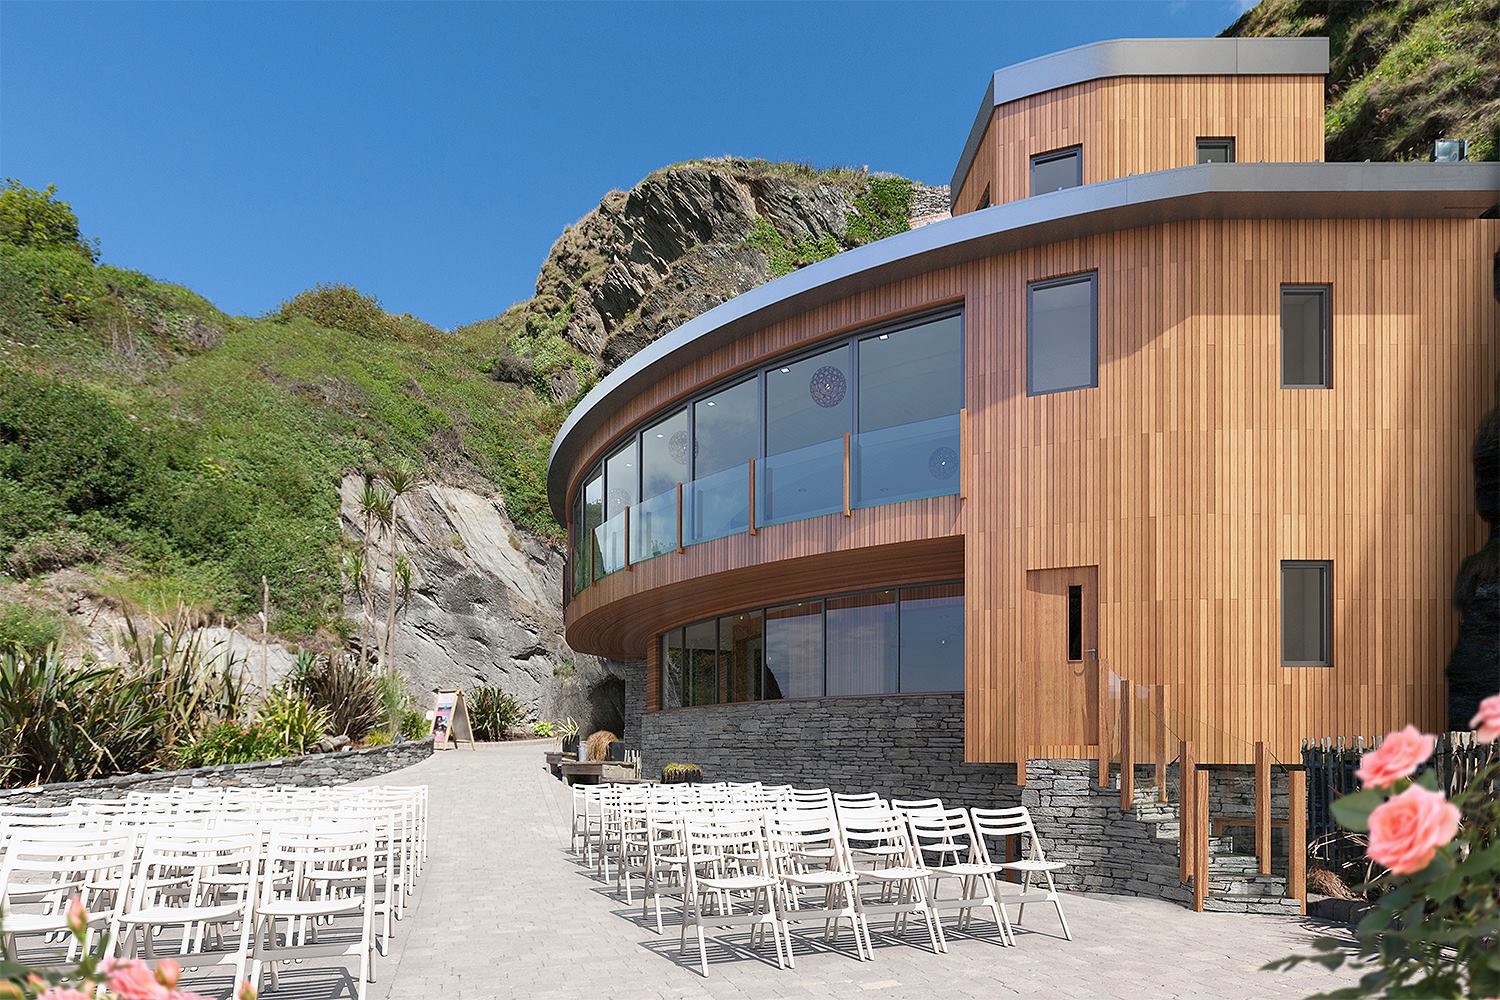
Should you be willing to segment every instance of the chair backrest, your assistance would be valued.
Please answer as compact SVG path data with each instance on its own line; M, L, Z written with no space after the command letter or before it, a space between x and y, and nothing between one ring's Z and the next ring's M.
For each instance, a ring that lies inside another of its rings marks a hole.
M260 905L269 906L286 883L276 876L294 872L300 885L317 885L320 880L336 879L342 888L350 888L358 877L363 876L366 899L373 899L377 833L373 826L361 820L325 821L298 828L278 827L271 830L264 847L264 876L261 880Z
M922 857L936 865L982 860L984 856L968 812L962 809L942 810L929 809L905 813L912 836L914 846Z
M758 819L690 816L684 820L684 844L689 863L685 866L690 891L696 878L706 876L713 877L728 873L727 862L732 858L735 872L765 875L774 874L766 847L762 824Z
M837 819L841 835L851 855L877 848L900 848L891 855L901 864L925 867L913 846L908 826L904 818L889 809L872 808L838 809Z
M834 805L834 797L828 788L809 789L791 788L784 807L790 809L812 808L816 809L827 808L831 809Z
M115 913L123 900L135 857L135 837L133 832L75 828L71 830L39 829L19 831L12 835L0 864L0 908L6 908L11 898L17 896L36 898L38 893L54 896L61 902L74 895L88 895L90 890L110 893L113 904L110 912Z
M1046 860L1027 807L1022 806L1002 809L984 809L976 807L970 810L971 822L980 841L980 846L988 859L988 849L984 838L1003 838L1015 836L1028 845L1022 851L1030 851L1029 856L1035 860Z
M892 799L890 803L891 807L899 812L907 814L921 812L944 812L944 804L940 798L927 798L925 799Z
M838 822L832 810L823 811L809 810L773 813L768 815L766 821L767 843L771 858L781 872L789 872L795 864L808 864L810 860L818 860L829 869L848 870L853 867Z
M260 830L253 826L234 827L220 823L195 829L183 827L155 827L146 833L126 908L131 912L160 907L199 905L207 901L204 897L210 889L216 894L237 889L241 902L253 895L262 838Z

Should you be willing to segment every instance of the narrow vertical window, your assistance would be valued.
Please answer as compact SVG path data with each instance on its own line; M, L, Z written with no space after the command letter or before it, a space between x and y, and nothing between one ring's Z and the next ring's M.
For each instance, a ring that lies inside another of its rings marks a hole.
M684 678L683 669L683 629L675 629L662 636L661 665L661 708L679 708L684 706L683 689Z
M1032 156L1030 168L1030 194L1037 195L1082 185L1082 153L1081 146L1066 148Z
M1235 163L1235 141L1233 137L1225 138L1197 138L1196 143L1196 160L1197 164L1214 163Z
M1331 632L1332 618L1331 563L1327 561L1309 561L1297 560L1281 562L1281 608L1282 662L1284 666L1327 666L1331 664Z
M1034 282L1028 286L1027 342L1027 393L1033 395L1095 387L1098 383L1098 334L1097 275L1091 274Z
M1082 587L1078 585L1069 585L1067 593L1067 659L1073 662L1081 661L1083 657L1083 630Z
M1280 307L1282 388L1331 388L1331 288L1326 285L1282 285Z

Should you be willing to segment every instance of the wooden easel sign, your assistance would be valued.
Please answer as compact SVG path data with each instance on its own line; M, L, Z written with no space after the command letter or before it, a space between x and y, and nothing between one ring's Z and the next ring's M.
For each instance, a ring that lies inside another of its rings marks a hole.
M476 749L466 709L463 690L435 690L434 710L431 715L431 732L434 742L434 749L456 748L458 741L465 740L470 743L471 749Z

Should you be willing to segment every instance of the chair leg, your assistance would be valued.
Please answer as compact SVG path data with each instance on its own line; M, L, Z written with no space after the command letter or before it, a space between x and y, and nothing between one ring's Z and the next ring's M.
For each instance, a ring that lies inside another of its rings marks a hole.
M1053 877L1051 872L1045 872L1049 890L1049 896L1057 912L1066 940L1072 941L1071 933L1060 903Z

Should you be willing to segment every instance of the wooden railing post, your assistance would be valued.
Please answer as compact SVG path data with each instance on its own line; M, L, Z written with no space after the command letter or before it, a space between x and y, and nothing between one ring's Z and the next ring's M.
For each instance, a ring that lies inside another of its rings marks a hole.
M1196 760L1194 746L1191 741L1179 741L1179 784L1178 819L1180 854L1180 882L1186 885L1192 873L1193 845L1193 826L1196 815L1193 802L1195 787Z
M1109 698L1108 672L1102 661L1096 658L1097 670L1097 689L1095 695L1097 702L1096 712L1098 757L1097 768L1097 784L1099 788L1107 788L1109 781L1109 772L1111 752L1108 721L1109 713L1107 709Z
M1162 684L1156 686L1155 692L1156 700L1156 723L1155 742L1156 746L1155 779L1159 802L1164 804L1168 802L1166 771L1169 753L1168 738L1168 728L1166 722L1167 692L1169 686Z
M959 487L959 497L961 501L967 499L968 468L969 464L967 451L968 433L967 409L962 407L958 410L959 424L959 458L960 464Z
M1288 860L1287 891L1289 896L1299 901L1301 911L1305 916L1307 909L1307 886L1306 869L1307 847L1307 794L1306 771L1300 767L1289 772Z
M843 512L846 517L852 516L850 471L851 467L851 436L848 431L843 436Z
M627 570L633 569L630 543L631 535L630 507L627 505L624 510L624 522L623 526L624 534L624 565Z
M1271 779L1268 750L1264 741L1256 741L1255 746L1255 842L1259 873L1263 875L1271 874L1272 865L1271 850Z
M1134 725L1133 718L1134 686L1133 682L1122 680L1121 689L1120 722L1120 807L1122 812L1129 812L1133 807L1134 783Z
M1209 874L1209 775L1208 771L1195 766L1194 780L1194 810L1195 816L1194 851L1195 859L1193 881L1194 910L1200 912L1204 910L1208 890Z
M748 465L748 533L755 536L758 532L756 521L756 458L750 457Z
M684 551L683 516L683 483L679 482L676 486L676 549L679 554Z

